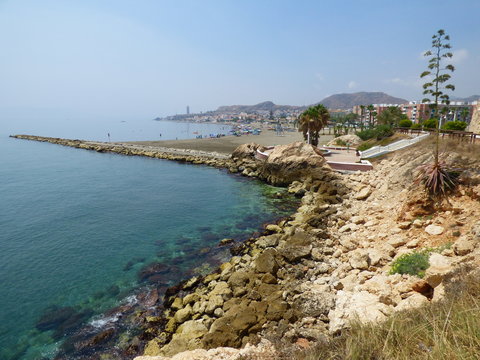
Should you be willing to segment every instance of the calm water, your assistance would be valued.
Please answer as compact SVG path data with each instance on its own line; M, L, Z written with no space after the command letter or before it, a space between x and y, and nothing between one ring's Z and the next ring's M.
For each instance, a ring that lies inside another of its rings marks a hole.
M202 259L197 255L217 245L219 240L226 237L239 237L256 231L264 221L287 214L292 208L280 210L279 201L264 195L276 189L212 168L188 165L154 159L95 153L48 144L11 139L3 135L0 139L0 359L32 359L51 358L63 340L53 331L43 329L36 324L48 308L70 306L85 314L82 321L91 321L93 316L125 301L139 284L138 273L143 266L153 262L170 263L175 260L176 270L171 274L170 283L176 281L194 267L202 266ZM176 134L186 131L187 124L182 124ZM60 133L47 135L83 138Z

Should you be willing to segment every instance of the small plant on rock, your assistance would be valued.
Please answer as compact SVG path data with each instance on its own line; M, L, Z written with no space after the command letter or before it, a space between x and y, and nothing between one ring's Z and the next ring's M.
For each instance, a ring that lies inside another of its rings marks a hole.
M421 278L425 275L425 271L429 266L429 258L430 252L425 250L420 252L415 251L411 253L405 254L402 255L393 262L389 274L407 274L417 276Z

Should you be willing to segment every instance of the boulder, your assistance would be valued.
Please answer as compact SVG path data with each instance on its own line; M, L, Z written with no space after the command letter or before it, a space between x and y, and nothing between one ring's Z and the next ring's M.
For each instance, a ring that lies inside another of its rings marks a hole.
M357 135L349 134L350 135L346 135L340 136L331 140L327 145L330 146L340 146L340 145L340 144L346 144L349 146L354 148L358 146L362 141ZM345 145L341 145L342 146L346 146Z
M446 275L450 273L453 269L450 259L440 254L436 253L432 253L429 258L430 267L426 270L424 279L428 282L428 284L434 288L442 282Z
M432 225L428 225L425 229L425 233L426 232L431 235L440 235L444 232L444 228L442 226L431 224Z
M300 142L295 142L287 145L280 145L275 147L263 164L260 169L260 174L262 178L275 185L287 185L297 180L303 179L307 177L314 179L322 179L324 174L331 171L326 165L326 161L319 150L314 146Z
M365 250L362 250L358 249L353 252L350 257L349 262L352 267L352 268L357 269L364 270L368 269L370 261L368 254Z
M370 186L366 186L368 187L364 187L355 195L355 199L358 200L366 200L371 194L372 190Z
M257 258L254 263L255 265L255 269L260 273L269 273L275 275L278 269L278 264L275 258L277 252L274 248L269 248L262 252Z
M308 291L298 295L294 298L294 302L293 307L297 310L304 316L308 316L317 317L321 315L327 315L330 310L335 304L335 298L334 294L327 292L312 291Z
M388 240L388 244L394 247L395 248L397 248L406 244L407 242L408 241L404 238L400 236L395 236Z
M152 349L147 353L150 355L154 355L171 356L183 351L191 350L196 349L201 347L201 339L208 331L208 330L201 320L192 320L186 322L179 327L169 343L160 349L157 354L152 354ZM147 354L146 350L144 354Z
M331 310L328 315L329 321L329 330L332 332L336 332L343 329L348 326L348 323L353 320L357 320L363 323L379 322L385 320L387 315L388 315L393 311L393 307L380 302L379 297L366 291L362 291L354 293L341 290L338 292L334 310Z
M192 307L189 305L186 306L186 307L179 310L175 313L174 318L176 322L180 324L186 321L192 314Z
M265 149L264 147L258 144L251 142L253 143L243 144L241 145L236 148L231 155L233 159L243 159L248 158L252 159L254 158L256 154L256 150L259 149L260 151L264 151Z
M417 292L416 292L407 298L403 300L395 307L395 311L402 311L421 307L422 306L429 303L429 300L423 295Z
M456 240L452 248L456 255L462 256L467 254L471 252L475 249L476 243L472 240L468 238L463 236Z

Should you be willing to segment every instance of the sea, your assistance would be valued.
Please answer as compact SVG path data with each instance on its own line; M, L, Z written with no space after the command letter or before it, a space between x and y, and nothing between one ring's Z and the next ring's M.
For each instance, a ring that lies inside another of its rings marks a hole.
M161 281L165 287L196 274L207 273L231 256L229 250L219 247L219 241L226 238L242 241L261 229L263 224L292 213L297 203L286 195L278 197L284 190L212 167L185 164L164 160L88 151L51 144L9 138L9 134L23 134L103 141L182 139L226 133L231 129L227 125L186 123L146 120L116 121L7 121L3 118L0 136L0 360L54 359L62 348L64 358L75 358L63 345L75 329L84 325L103 326L108 310L135 301L137 288L152 285L140 275L153 264L163 264L166 270Z

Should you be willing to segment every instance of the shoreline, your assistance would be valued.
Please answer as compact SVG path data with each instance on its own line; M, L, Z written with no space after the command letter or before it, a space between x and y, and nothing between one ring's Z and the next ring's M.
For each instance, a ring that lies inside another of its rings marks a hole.
M146 318L140 325L141 338L148 342L138 360L166 360L178 353L187 352L180 356L214 359L221 354L239 354L233 348L248 348L256 356L264 353L275 359L286 349L298 351L314 346L349 328L350 321L356 319L365 324L382 322L392 314L443 300L450 282L455 281L480 263L480 248L473 239L480 236L480 210L475 199L480 197L480 186L471 191L461 190L452 201L451 208L428 212L422 207L423 201L412 185L411 175L415 168L430 158L419 143L408 149L387 155L372 172L341 175L315 163L315 172L307 166L303 173L295 173L296 180L282 178L292 173L292 167L285 171L276 166L265 174L266 164L251 157L256 148L249 144L241 146L224 165L237 172L269 182L287 184L289 192L301 198L301 205L290 218L266 226L266 232L259 237L249 239L235 251L231 260L221 265L218 270L202 278L193 278L169 289L165 296L163 315ZM423 280L411 275L390 274L391 264L402 255L439 246L439 252L430 256L430 265ZM102 152L104 148L88 145L88 149ZM304 158L311 160L314 154L303 153ZM451 249L442 245L452 243Z

